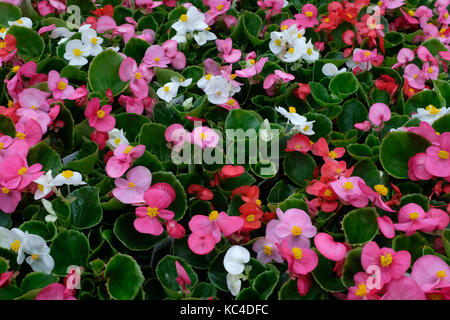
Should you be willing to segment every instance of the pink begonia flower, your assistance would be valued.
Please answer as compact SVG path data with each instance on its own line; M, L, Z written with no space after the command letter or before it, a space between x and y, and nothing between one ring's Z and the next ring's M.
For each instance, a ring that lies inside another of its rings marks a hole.
M314 155L322 157L325 162L329 159L337 159L342 157L345 153L345 148L341 147L336 148L330 151L329 148L328 144L325 139L325 138L322 137L312 145L311 151Z
M98 131L103 132L108 132L112 130L115 126L116 122L115 118L110 114L112 110L112 105L105 105L100 108L100 102L99 98L95 97L87 104L84 114L89 121L89 125Z
M43 27L42 27L38 30L38 34L41 35L48 32L53 30L56 29L56 25L55 24L51 24L51 25Z
M339 261L345 258L347 251L346 246L342 243L334 241L333 237L326 233L318 233L314 238L314 243L316 247L323 256L328 259L334 261Z
M181 290L185 293L189 293L189 291L186 286L191 284L191 281L185 269L180 263L177 259L175 262L176 272L177 270L177 276L176 280L180 286Z
M228 213L213 211L208 216L200 215L194 215L189 222L189 227L192 232L188 239L189 248L195 253L201 255L207 254L213 250L216 243L220 242L221 238L221 233L223 233L226 237L239 230L244 226L244 219L238 216L228 216Z
M427 212L427 216L430 218L435 219L439 222L436 226L431 226L423 228L421 231L426 232L433 232L435 229L442 230L446 228L450 222L450 218L448 214L444 211L440 209L436 208L432 208Z
M34 120L39 123L41 129L41 133L44 134L47 132L47 128L51 121L50 115L44 112L43 112L25 108L20 108L22 109L18 109L17 113L20 117L19 121L17 122L25 125L30 119Z
M382 296L381 300L427 300L423 291L414 280L406 276L391 281L386 287L386 293Z
M126 144L121 144L115 149L112 157L108 159L106 166L106 172L108 176L114 178L118 178L122 176L129 168L131 164L143 155L145 151L145 145L138 145L134 147Z
M19 67L19 69L13 77L9 80L4 79L7 84L8 93L14 100L18 99L18 94L22 91L24 82L22 76L29 78L31 78L36 75L37 65L35 61L31 61L26 63Z
M234 63L240 60L242 54L240 50L232 48L232 40L231 38L227 38L223 40L217 39L216 42L217 48L219 52L218 57L222 58L225 62L230 63Z
M348 178L344 177L340 177L339 179L330 183L330 185L333 189L336 194L345 202L349 203L353 206L359 208L367 206L369 198L360 190L359 186L359 182L365 182L359 177L350 177Z
M406 127L407 131L415 133L419 135L420 135L428 140L434 145L439 145L439 136L431 125L425 121L421 121L419 127Z
M291 74L283 72L284 71L279 70L275 70L274 74L271 74L267 76L263 84L263 88L267 90L268 89L272 87L279 79L283 83L285 83L294 79L295 79L295 76Z
M68 79L66 78L61 78L59 73L57 71L53 70L49 72L48 77L48 86L49 90L51 90L55 99L65 99L75 91L73 87L73 86L68 85Z
M404 0L384 0L383 2L382 0L383 6L381 6L390 9L395 9L400 7L404 5Z
M427 157L426 153L418 153L409 159L408 164L408 178L414 181L423 180L429 180L433 178L434 176L428 172L426 168L425 169L425 164Z
M395 69L406 64L407 63L413 61L414 57L414 53L411 49L407 48L401 48L397 56L397 63L392 66L393 69Z
M439 257L434 255L425 255L416 260L412 268L411 277L419 286L423 291L428 292L434 289L441 289L450 287L450 266Z
M165 50L161 46L157 45L151 45L146 51L143 60L148 67L155 67L166 68L171 61L171 59L170 58L166 56Z
M144 104L141 98L134 98L129 96L121 95L120 96L118 100L118 101L120 105L125 106L126 110L127 113L131 113L142 114L144 110Z
M17 206L21 199L21 193L17 190L10 188L11 183L7 183L3 185L0 182L0 210L7 214L13 213L16 210Z
M380 248L376 242L372 241L364 245L361 255L361 264L364 270L366 270L371 266L377 266L380 268L381 284L382 286L394 279L402 277L409 268L411 263L411 254L405 250L395 252L392 248Z
M439 66L436 64L431 65L429 64L431 63L427 62L423 64L422 69L422 73L423 77L427 80L435 80L438 78L439 70Z
M363 121L362 123L358 123L354 124L354 127L359 130L361 130L365 132L368 132L366 131L370 130L371 126L370 122L367 120Z
M148 69L147 66L142 64L138 67L136 62L133 58L127 57L122 62L119 69L119 75L120 79L124 82L131 80L130 84L130 88L135 97L140 98L144 98L148 96L148 84L152 79L154 75L153 71Z
M107 31L114 30L117 26L115 21L112 17L105 15L100 17L99 17L97 21L97 26L96 31L99 33L103 33Z
M14 139L9 136L5 135L2 136L0 136L0 163L3 159L3 158L9 155L8 149L11 145Z
M407 13L401 8L399 8L404 18L408 24L412 25L419 24L419 21L408 13Z
M38 3L38 9L39 13L43 16L56 12L61 13L66 9L66 5L62 2L57 0L52 0L46 1L48 0L43 0Z
M404 78L408 80L408 84L412 87L420 90L425 88L425 79L421 70L414 64L409 64L405 67L404 74Z
M252 59L247 60L247 68L245 68L241 70L238 70L234 73L238 76L244 78L250 78L261 72L265 64L268 60L267 56L260 59L260 60L256 61Z
M9 285L11 281L14 276L15 272L13 271L9 271L11 272L4 272L0 274L0 288L4 287L9 286Z
M373 288L371 289L367 286L370 275L364 272L357 272L353 277L355 285L348 288L348 292L347 297L348 300L379 300L377 293L380 289Z
M437 62L436 58L433 56L425 46L419 46L419 48L417 50L417 55L422 61L427 62L431 62L432 64L436 64Z
M438 22L443 25L447 25L450 24L450 15L448 10L446 9L439 11L439 13Z
M386 216L382 216L384 217L377 217L377 220L379 228L381 232L385 237L389 239L393 239L395 236L395 230L394 225L390 217Z
M186 64L186 58L183 52L177 50L178 43L174 40L168 39L170 40L166 40L162 45L162 49L163 48L166 56L171 60L170 62L172 67L176 70L180 70L185 68Z
M203 149L208 148L212 148L216 147L220 139L218 134L212 129L208 127L204 126L199 126L201 127L195 127L193 131L191 133L191 142L199 146Z
M191 134L180 124L171 124L165 131L165 137L166 141L172 145L174 149L181 149L183 146L185 142L191 142Z
M261 263L266 264L271 261L275 261L279 263L284 262L278 250L278 245L277 247L278 240L274 233L275 232L275 228L278 223L276 220L270 220L266 227L266 237L256 240L251 248L257 253L257 258Z
M126 175L127 179L119 178L114 181L116 188L112 192L115 198L116 198L121 202L127 204L131 204L140 203L144 201L144 194L149 188L151 184L152 176L151 172L145 167L141 166L137 166L129 170Z
M42 132L40 124L35 120L34 119L30 119L25 123L18 123L15 125L16 135L17 138L22 140L26 142L28 145L30 147L34 145L40 141L42 137Z
M35 300L77 300L73 295L74 293L75 292L62 284L58 283L52 283L46 287L41 290L36 296Z
M382 185L377 185L374 187L376 191L372 190L364 181L358 181L358 186L365 196L367 196L372 203L383 210L390 212L395 212L395 210L392 210L389 206L384 203L381 197L382 194L387 196L387 188ZM386 194L383 193L386 192Z
M370 107L369 114L369 119L373 124L378 126L382 124L382 123L390 120L391 116L391 112L389 108L386 104L382 103L375 103Z
M422 5L417 8L414 15L417 18L419 18L419 21L422 28L426 25L429 20L429 19L433 17L433 11L429 8L427 7Z
M216 21L218 16L224 14L228 11L231 6L231 2L227 0L210 0L208 4L210 6L210 10L208 10L205 14L205 22L209 25L213 25Z
M318 258L317 253L313 250L308 248L302 247L295 247L291 248L286 241L282 241L281 245L277 243L280 254L287 261L289 273L297 275L305 275L314 270L318 264Z
M78 88L70 95L69 95L67 99L72 100L77 100L81 99L82 100L86 99L89 93L89 92L84 84ZM85 104L80 104L83 105Z
M157 7L163 4L163 2L162 1L144 0L135 0L135 3L137 7L143 7L145 8L147 12L152 12L152 9Z
M426 153L425 167L428 172L433 175L439 177L450 177L450 132L445 132L440 134L438 140L439 146L431 146L427 148Z
M317 231L315 226L313 226L309 216L304 210L293 208L287 210L283 213L278 207L276 211L279 221L274 232L278 239L286 241L286 242L290 249L295 247L306 248L310 248L310 238L314 237Z
M34 110L39 110L47 112L51 109L46 100L50 93L41 91L41 90L34 88L27 88L22 91L18 96L20 105L24 108L30 108Z
M132 38L134 37L135 33L135 26L131 24L123 24L121 25L116 27L113 32L113 35L120 35L124 40L125 44Z
M310 28L311 28L315 26L320 23L317 19L318 10L317 9L313 4L305 4L302 8L302 12L299 14L295 14L294 16L296 20L296 23L299 29Z
M398 217L398 223L394 224L396 230L404 231L408 237L409 236L413 235L416 231L424 228L435 227L439 224L439 220L433 218L429 218L426 213L421 206L414 203L408 203L399 210Z
M33 181L40 177L44 172L39 170L42 170L42 165L38 163L28 166L27 162L25 158L17 155L12 155L4 159L0 164L0 182L2 182L6 185L8 189L16 189L20 190L26 187Z
M219 104L219 106L229 111L233 109L239 109L240 107L240 106L237 100L231 97L230 96L227 102L223 104Z
M157 236L161 235L164 231L163 225L159 219L170 220L174 217L174 212L167 209L176 197L174 189L168 183L157 183L144 193L144 199L148 207L140 207L136 208L136 215L137 217L134 222L134 227L138 232Z

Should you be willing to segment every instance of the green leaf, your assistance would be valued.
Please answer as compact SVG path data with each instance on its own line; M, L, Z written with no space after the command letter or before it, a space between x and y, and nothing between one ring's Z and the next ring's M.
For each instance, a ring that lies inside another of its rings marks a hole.
M17 44L17 54L26 60L36 60L41 56L44 51L44 43L42 39L37 32L25 27L14 25L9 28L8 33L12 35L16 38Z
M439 39L435 38L430 38L432 39L427 40L421 44L423 45L421 46L425 46L430 52L433 56L437 56L438 55L440 51L447 51L446 47L445 47Z
M315 133L314 135L308 137L312 140L315 141L322 137L325 137L332 132L332 123L330 119L326 116L321 114L315 113L308 113L303 115L309 120L307 121L315 121L313 124L313 129Z
M114 51L109 49L102 52L93 59L90 65L88 73L89 79L89 84L93 91L105 94L107 89L111 89L114 96L118 94L124 90L126 86L126 83L121 81L119 77L119 68L124 58Z
M31 234L35 234L41 237L45 240L47 241L51 241L56 235L57 230L55 224L51 222L47 223L48 224L38 221L27 221L21 225L19 229L23 231L27 231Z
M131 38L126 44L123 50L123 53L127 56L132 58L137 62L135 63L139 64L144 56L146 51L150 46L150 45L147 41L137 38Z
M257 292L258 293L261 300L267 300L272 293L275 288L277 284L279 279L279 274L274 271L265 271L263 272L257 276L252 285L253 290Z
M16 6L12 4L4 2L0 2L0 24L6 27L8 27L8 22L11 21L15 21L22 17L22 14L20 9Z
M440 80L433 80L434 87L433 90L437 92L445 101L444 105L449 107L450 103L450 85L448 81Z
M217 294L217 290L212 284L204 282L199 282L195 287L192 293L192 297L199 298L206 298L215 297Z
M139 134L139 143L145 145L147 151L156 156L161 161L165 161L170 159L171 150L167 148L164 134L166 129L166 127L160 124L152 123L148 123L143 125Z
M50 254L53 258L55 262L55 266L52 274L63 276L67 275L67 268L72 265L83 267L86 267L86 262L89 252L89 243L86 237L80 232L73 230L68 230L60 233L53 241L50 248Z
M173 173L169 172L156 172L152 174L152 185L158 183L163 182L167 183L172 186L175 191L176 198L167 209L173 211L175 215L173 219L176 220L180 220L184 216L187 206L186 194L183 187Z
M33 273L28 273L23 280L21 284L21 288L24 293L35 289L41 289L53 283L57 282L57 277L47 274L40 272L31 272Z
M54 150L46 143L42 141L30 148L27 157L28 164L31 165L39 162L43 166L42 170L46 172L49 170L52 170L52 174L56 175L62 167L62 163L59 154Z
M9 267L9 263L8 260L2 257L0 257L0 274L4 273L4 272L8 271Z
M411 193L413 194L409 194L405 195L401 198L400 207L402 207L409 203L414 203L420 206L426 211L428 211L430 206L430 200L425 196L421 194L417 193Z
M418 108L425 108L431 104L437 108L441 108L443 106L440 99L438 95L435 91L429 90L424 90L417 93L406 101L405 107L406 115L411 116L412 112L416 112Z
M90 141L86 141L82 146L79 152L76 156L75 160L70 161L66 163L65 167L73 170L88 174L92 173L98 158L98 147L96 143Z
M99 192L97 188L89 186L86 186L74 191L69 196L76 199L70 204L71 210L71 224L74 228L79 229L86 229L92 227L96 225L101 221L103 216L103 212L100 203L99 196Z
M450 258L450 229L444 229L442 234L442 238L444 246L445 251L448 258Z
M364 270L361 264L361 260L362 248L357 248L352 250L347 254L345 262L343 268L342 273L342 277L341 279L343 284L348 288L355 285L354 280L353 282L353 277L357 272L364 271Z
M368 186L372 187L377 184L380 184L381 182L380 174L377 168L374 163L370 160L366 159L367 160L362 160L358 162L355 166L352 176L358 176L362 178L366 183Z
M418 153L423 152L431 145L428 140L412 132L391 132L383 139L380 150L380 161L384 169L392 176L399 179L408 179L408 162L411 157Z
M107 281L107 289L109 294L113 299L120 300L132 300L137 296L145 280L140 268L136 261L131 256L123 254L118 254L111 258L106 267L104 277Z
M175 262L178 261L185 270L188 276L191 281L191 285L187 285L188 290L194 287L198 280L197 275L190 265L180 258L174 256L168 255L159 261L156 270L156 274L158 279L166 291L170 295L175 295L181 290L180 286L176 280L178 275Z
M289 152L286 157L283 164L284 171L287 176L298 186L305 187L309 181L313 180L313 175L316 165L314 160L310 155L297 152Z
M374 155L371 148L364 144L350 144L346 147L348 152L354 159L358 160L362 160L370 158Z
M81 14L84 15L89 15L93 14L90 12L96 10L95 4L90 0L67 0L67 6L75 5L79 7L81 10Z
M332 78L329 85L330 91L339 97L344 99L354 93L358 90L358 81L352 72L344 72L338 74Z
M288 198L291 194L293 194L295 188L294 187L283 180L279 180L270 191L267 200L270 203L278 203L283 201Z
M260 127L261 123L260 119L257 117L256 113L247 110L241 109L232 109L229 113L225 121L225 129L230 129L237 130L241 129L245 131L249 129L253 129L257 131Z
M226 280L227 271L225 269L223 265L223 260L226 253L229 247L225 247L214 259L211 263L208 269L208 277L212 284L222 291L229 292L229 291Z
M321 255L318 251L317 253L319 261L317 267L311 272L314 278L322 289L329 292L336 292L343 291L345 288L342 283L341 279L337 277L335 272L333 270L335 263L334 261L329 260Z
M184 77L179 73L172 70L156 67L154 67L155 75L158 82L161 86L171 81L171 78L174 77L179 78L177 79Z
M278 293L278 299L281 300L322 300L324 297L324 291L314 282L308 292L305 296L300 296L297 287L297 281L293 280L289 280L283 284Z
M236 297L236 300L261 300L260 295L254 289L250 288L243 288Z
M435 121L434 122L432 126L436 131L440 133L447 132L450 130L450 114L448 114L441 117Z
M16 133L14 124L12 120L8 117L2 114L0 114L0 132L4 134L14 138Z
M357 100L353 99L345 102L343 106L343 111L339 116L337 122L338 127L341 132L345 132L349 130L354 129L354 124L364 122L367 118L368 114L366 109L362 103Z
M3 227L8 229L11 228L12 224L12 221L10 215L2 212L0 210L0 227Z
M394 251L407 250L411 255L411 266L422 254L422 250L423 246L427 244L427 242L425 238L417 232L411 236L399 235L394 238L392 242L392 247Z
M342 225L345 236L348 243L352 245L360 245L370 241L374 238L378 231L377 214L374 208L360 208L351 211L347 213L342 221Z
M136 215L132 213L128 213L120 216L116 221L114 225L114 233L117 237L125 246L131 250L140 251L147 250L151 249L154 245L168 237L165 232L159 236L155 236L148 234L144 234L137 231L134 226L134 220L136 219Z
M329 106L342 103L342 99L334 95L329 94L327 89L322 85L318 83L314 82L310 82L308 83L311 89L311 94L313 98L319 105L324 106Z
M144 124L150 123L150 119L142 115L134 113L122 113L115 115L116 123L115 128L119 129L123 129L125 135L128 141L132 142L136 141L141 129Z

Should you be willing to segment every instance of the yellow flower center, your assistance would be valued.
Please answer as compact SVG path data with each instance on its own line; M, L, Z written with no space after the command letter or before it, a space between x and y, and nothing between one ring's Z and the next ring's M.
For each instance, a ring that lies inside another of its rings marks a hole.
M449 16L448 12L447 14L446 12L444 15L444 19L445 17L447 19Z
M296 113L296 108L292 106L289 107L289 112L292 113Z
M248 215L246 219L248 221L246 222L251 222L255 221L255 216L253 214L249 214L251 215Z
M332 195L332 191L330 189L326 189L324 192L324 196L329 197L333 196Z
M209 218L211 221L215 221L218 217L219 215L218 211L215 210L213 211L209 214Z
M376 24L375 23L371 23L369 26L370 29L375 29L376 28Z
M231 78L232 80L236 78L236 74L231 74L230 76L230 80Z
M414 220L418 219L419 215L417 212L413 212L409 214L410 219L413 220Z
M224 6L223 4L219 4L216 8L219 12L221 10L225 7Z
M415 79L419 78L418 77L418 74L416 74L412 77Z
M367 293L367 288L365 284L364 283L360 283L358 286L358 288L355 292L355 296L356 295L360 297L362 297L366 295Z
M291 230L293 236L298 236L302 234L302 231L300 227L296 226L294 226Z
M335 151L330 151L328 155L329 155L329 157L333 159L337 158L337 155Z
M306 11L305 14L307 17L312 17L313 15L314 14L310 11Z
M380 195L385 196L387 195L388 191L388 190L384 185L378 184L374 186L375 191L379 193Z
M447 276L446 275L446 274L444 270L441 270L437 272L436 275L441 279Z
M26 136L24 133L18 132L17 131L16 136L17 138L23 140L25 140Z
M82 52L79 48L75 48L73 51L73 53L76 57L80 57L82 55L83 51Z
M220 90L215 93L219 96L222 94Z
M203 132L201 132L200 135L201 140L202 140L206 139L207 135Z
M415 16L415 12L413 10L409 10L408 13L410 16Z
M1 151L4 147L4 143L1 143L0 141L0 149Z
M327 23L329 23L330 19L329 18L325 18L324 21Z
M36 111L38 108L39 107L33 105L30 107L31 109Z
M136 80L137 79L141 79L142 77L141 73L140 72L136 72L134 76Z
M17 72L20 68L21 67L17 65L13 67L12 70L13 72L17 73Z
M383 6L383 2L382 1L378 1L378 6L381 7Z
M67 86L65 82L61 81L60 80L57 86L59 90L63 90L66 89Z
M8 108L9 108L13 107L14 103L12 100L8 100Z
M205 79L208 80L210 80L212 78L212 74L208 73L210 74L205 75Z
M346 190L350 190L354 188L353 184L351 183L353 182L348 181L346 182L345 182L343 186Z
M183 14L180 16L180 20L183 22L187 22L188 18L189 17L185 14Z
M366 51L365 53L364 51L364 55L367 57L368 57L372 54L371 53L370 51Z
M132 151L133 147L131 146L130 146L126 147L126 149L124 150L124 154L128 154Z
M288 52L291 54L293 54L295 51L295 49L293 48L289 48Z
M159 213L158 208L150 207L148 207L147 210L147 215L151 218L153 218L159 215Z
M5 42L1 41L3 42L0 42L0 48L5 48L6 46Z
M43 192L44 190L44 186L40 184L37 184L37 187L40 192Z
M281 30L286 30L287 29L287 25L283 25L282 27L281 25Z
M23 175L27 172L28 168L24 167L22 167L18 170L18 174L21 175Z
M298 144L295 146L295 150L296 149L300 150L302 147L302 145Z
M73 171L69 170L66 170L61 173L64 178L69 179L74 176L74 175Z
M386 267L387 267L391 264L393 260L392 257L390 253L386 254L388 255L382 255L380 256L380 260L381 266Z
M128 184L130 188L134 188L135 186L136 185L132 182L129 182Z
M160 60L160 58L159 57L155 57L154 60L155 62L159 62Z
M313 51L311 48L308 48L307 50L307 54L310 55L312 55Z
M10 189L6 188L7 187L2 187L2 192L5 194L9 194L10 193Z
M266 245L265 244L264 252L265 254L270 256L272 253L272 248L270 246Z
M429 110L430 115L435 115L439 113L440 111L441 110L435 107L436 106L429 104L431 105L429 105L425 108L428 112Z
M170 87L168 86L164 86L164 89L162 89L166 92L169 92L170 91Z
M19 18L16 22L20 24L23 24L23 21L20 19Z
M449 152L442 150L441 149L438 153L438 157L442 159L448 160L449 158Z
M7 29L3 27L3 28L0 29L0 33L4 33L7 32Z
M21 244L20 240L16 239L15 241L11 243L11 250L12 250L17 253L18 252L21 245Z
M236 104L235 100L234 100L230 98L227 103L232 106L234 106Z
M121 139L119 138L115 138L114 142L116 142L114 143L118 145L121 141Z
M302 38L303 34L302 36L302 33L299 33L297 34L298 38Z
M101 119L105 117L105 112L103 110L99 110L98 112L97 110L97 115L99 119Z
M276 46L280 46L281 45L281 41L278 39L277 38L274 42Z
M428 71L430 74L433 73L433 68L431 67L429 67Z
M91 43L95 45L96 43L97 45L98 39L94 37L92 37L90 41L91 41Z
M303 129L304 131L308 131L309 130L309 126L307 124Z
M339 175L342 171L342 169L338 168L336 170L337 175L338 173Z
M295 247L291 250L293 254L295 259L297 260L301 260L303 256L303 253L301 249L297 247Z
M262 202L260 199L258 199L254 202L259 206L261 206Z
M37 260L39 259L39 255L37 254L32 254L31 256L32 260L36 261Z

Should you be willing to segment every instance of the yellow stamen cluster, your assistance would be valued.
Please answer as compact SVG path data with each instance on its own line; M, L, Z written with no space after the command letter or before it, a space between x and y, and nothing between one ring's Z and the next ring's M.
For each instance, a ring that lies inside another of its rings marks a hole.
M381 266L386 267L388 267L393 261L392 255L389 253L386 255L381 255L380 258L380 262Z
M74 176L74 175L73 171L69 170L66 170L62 172L62 176L67 179L69 179Z
M211 221L215 221L218 217L219 215L218 211L215 210L213 211L209 214L209 218Z
M292 227L291 231L293 236L298 236L302 234L302 229L300 227L296 226L295 226L293 227Z
M381 195L384 196L386 196L388 192L388 190L384 185L378 184L374 186L375 191Z
M151 218L157 217L159 214L158 208L150 207L148 207L147 210L147 215Z

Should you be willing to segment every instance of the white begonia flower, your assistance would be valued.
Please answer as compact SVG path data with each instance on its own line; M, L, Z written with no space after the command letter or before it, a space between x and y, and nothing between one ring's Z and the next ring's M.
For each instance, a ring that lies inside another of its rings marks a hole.
M340 73L346 72L347 69L345 67L338 70L338 68L332 63L325 63L322 68L322 72L325 76L332 77Z
M69 170L66 170L61 173L57 175L54 179L53 185L55 186L70 185L78 186L79 185L83 185L87 183L83 181L82 182L82 177L80 173Z
M10 28L4 28L4 27L0 29L0 38L3 39L4 39L9 29Z
M319 59L319 52L314 49L314 45L310 42L312 41L310 39L307 44L306 42L306 47L304 53L302 54L302 58L309 63L310 63L314 62Z
M103 38L97 36L97 32L93 29L90 28L83 31L82 30L81 37L82 41L89 49L90 55L95 56L96 56L104 50L101 46L102 42L103 42Z
M9 230L3 227L0 227L0 247L11 250L17 253L17 263L22 264L25 258L24 247L24 243L26 239L27 234L19 229L15 228Z
M13 25L25 27L31 29L32 27L32 21L30 18L26 17L21 17L21 18L15 21L8 21L8 25L10 26L14 26Z
M229 273L228 273L226 277L227 286L233 296L237 296L239 294L241 287L242 283L240 274L236 275Z
M304 36L297 41L292 42L291 47L290 45L288 49L287 47L286 53L280 59L285 62L289 62L287 63L298 61L305 54L306 50L305 46L306 46Z
M57 219L58 218L56 213L54 210L51 202L45 199L41 199L41 201L44 207L49 214L45 216L45 220L47 223L50 222L55 222Z
M197 32L194 34L194 38L197 43L200 46L202 46L207 43L206 42L214 40L218 39L217 38L217 36L213 33L207 30L202 30L204 31Z
M288 42L289 44L293 44L296 41L303 38L303 41L306 42L305 38L304 40L305 29L302 29L298 30L297 26L294 24L287 29L283 31L282 32L282 38Z
M63 43L67 41L70 37L72 37L75 33L64 27L57 27L51 31L51 33L49 37L53 39L62 38L58 43L58 45Z
M53 180L52 171L50 170L44 175L33 181L37 184L37 188L36 191L34 195L34 199L37 200L44 198L46 196L51 192L53 184Z
M305 135L314 135L315 133L313 130L313 124L315 121L316 120L310 121L306 121L306 119L304 116L305 121L303 124L299 125L294 125L294 126L291 130L291 132L296 131L297 131Z
M204 91L207 95L208 100L212 103L217 105L226 103L230 96L230 87L228 81L224 77L218 76L212 78L208 83Z
M346 63L347 67L352 70L358 67L363 71L370 71L372 68L372 63L369 61L361 63L358 63L354 61L352 57L346 61ZM359 51L363 50L359 48L355 48L353 52L353 56Z
M178 92L179 87L179 83L172 82L168 82L162 87L157 90L157 94L159 98L169 103L173 99L175 98Z
M111 149L113 150L122 144L126 144L128 145L129 143L124 134L123 129L119 129L115 128L108 132L108 140L106 141L106 145Z
M304 36L305 30L300 28L300 31L294 23L289 28L284 30L281 32L277 32L275 31L270 34L271 40L269 44L269 49L283 61L288 63L297 61L301 59L306 52L306 40Z
M171 38L171 40L173 40L177 42L178 43L185 43L187 41L186 36L186 34L181 34L177 33L176 35Z
M224 257L223 263L226 271L234 275L238 275L243 273L245 268L245 264L250 261L250 254L248 250L243 247L238 245L234 245L228 249Z
M284 41L282 36L283 36L282 32L278 32L274 31L275 32L271 32L270 36L271 40L269 44L269 47L272 53L276 55L280 54L282 52L286 41L285 40Z
M192 78L187 79L183 78L171 77L171 81L175 83L178 83L178 85L184 87L188 87L192 82Z
M84 45L81 40L77 39L75 39L67 42L66 47L66 52L65 52L63 57L67 60L69 60L69 65L77 65L81 66L87 64L88 60L84 57L88 57L90 54L90 50L89 46Z
M204 13L200 12L195 6L188 7L187 14L182 14L177 22L171 26L177 31L177 34L185 35L187 32L202 31L209 27L205 21L205 17Z
M48 274L50 274L54 267L54 261L50 254L50 248L46 244L45 240L41 237L37 235L32 234L28 234L24 242L23 247L24 247L23 251L31 256L26 257L26 261L31 267L35 272L42 272Z
M207 74L199 80L198 79L197 85L199 88L204 90L207 86L208 84L214 77L211 73L209 73Z
M418 108L416 113L411 116L412 119L418 118L419 120L424 121L431 125L438 119L445 115L450 113L450 108L444 107L443 107L439 109L435 107L436 106L430 104L425 108Z
M89 24L83 24L85 25L81 25L78 29L78 32L82 33L83 32L89 29L90 29L91 25Z

